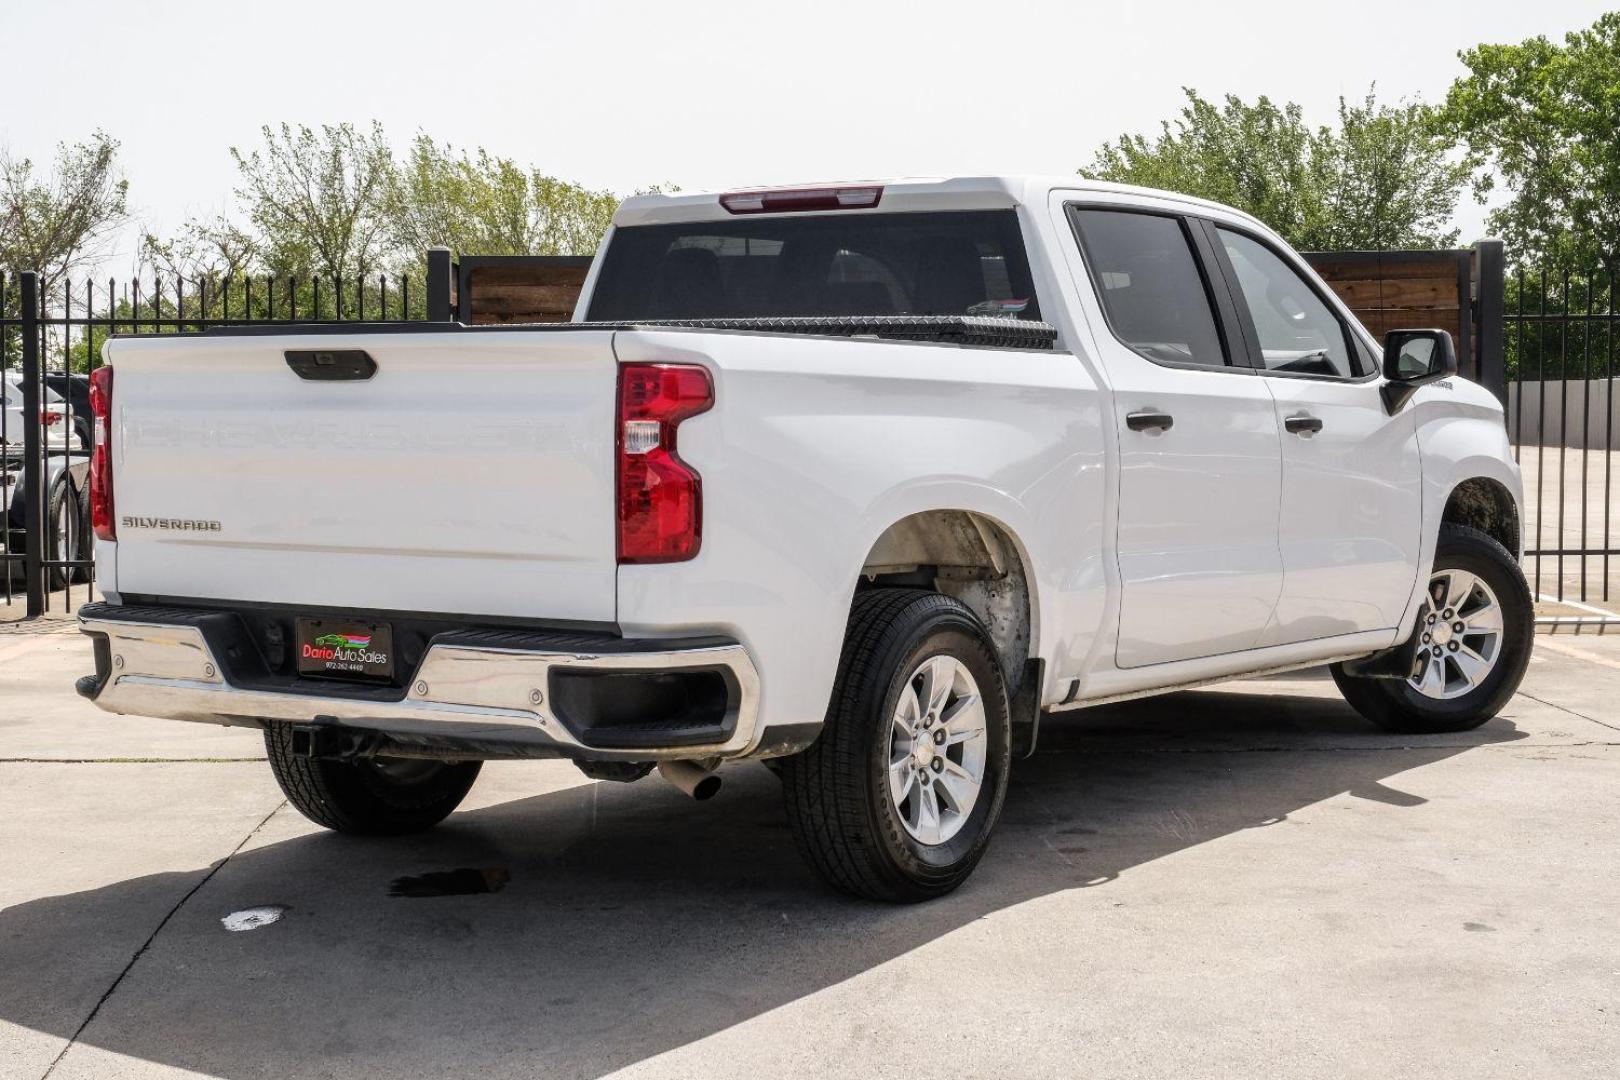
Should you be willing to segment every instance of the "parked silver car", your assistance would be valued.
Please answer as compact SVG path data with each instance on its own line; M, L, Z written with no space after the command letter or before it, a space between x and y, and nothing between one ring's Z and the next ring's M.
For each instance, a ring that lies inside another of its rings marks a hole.
M77 430L71 408L61 395L48 387L42 387L41 406L39 421L42 425L46 449L88 449L88 444L81 431ZM0 372L0 444L20 446L24 444L26 425L30 419L25 416L22 372L13 369Z

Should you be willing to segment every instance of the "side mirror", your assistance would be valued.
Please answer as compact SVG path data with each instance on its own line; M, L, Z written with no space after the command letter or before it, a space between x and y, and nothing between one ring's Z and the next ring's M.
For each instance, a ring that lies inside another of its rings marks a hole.
M1452 337L1445 330L1393 330L1386 335L1383 365L1383 374L1386 381L1381 389L1387 412L1394 415L1420 386L1454 376L1458 370L1458 362Z

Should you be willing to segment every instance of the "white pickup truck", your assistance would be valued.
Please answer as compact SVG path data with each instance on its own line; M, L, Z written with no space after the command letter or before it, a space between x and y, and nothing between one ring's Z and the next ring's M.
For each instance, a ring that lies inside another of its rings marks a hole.
M457 807L486 759L565 757L596 779L634 781L655 768L693 795L712 794L721 762L764 759L780 776L802 852L834 885L866 897L914 902L961 884L985 851L1017 757L1032 750L1042 714L1246 676L1328 663L1348 702L1377 726L1404 732L1448 732L1484 723L1516 690L1532 647L1532 601L1519 567L1521 488L1496 400L1457 374L1452 342L1442 330L1397 331L1380 347L1294 252L1259 222L1219 204L1075 179L970 178L636 197L621 206L570 325L481 327L423 324L256 328L112 339L95 379L92 514L104 601L81 611L97 664L77 688L108 711L262 728L273 770L294 806L319 824L350 833L398 833L430 827Z

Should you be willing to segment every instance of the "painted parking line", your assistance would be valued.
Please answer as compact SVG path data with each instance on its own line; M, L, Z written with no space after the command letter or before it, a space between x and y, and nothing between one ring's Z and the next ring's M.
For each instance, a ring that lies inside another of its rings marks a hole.
M1620 621L1620 614L1606 609L1582 602L1566 599L1559 599L1555 596L1537 593L1535 597L1537 602L1560 605L1592 615Z
M1565 643L1542 638L1534 645L1537 650L1546 649L1556 653L1614 669L1620 670L1620 661Z

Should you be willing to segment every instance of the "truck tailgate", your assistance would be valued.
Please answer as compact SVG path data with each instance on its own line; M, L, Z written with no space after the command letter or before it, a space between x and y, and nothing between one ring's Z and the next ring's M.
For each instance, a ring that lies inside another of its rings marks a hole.
M610 331L500 331L201 336L115 339L107 352L114 371L112 431L117 590L123 594L223 599L312 606L610 622L615 618L614 426L616 375ZM324 382L302 378L288 363L287 351L364 350L377 364L372 378Z

